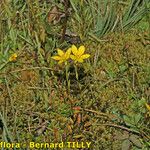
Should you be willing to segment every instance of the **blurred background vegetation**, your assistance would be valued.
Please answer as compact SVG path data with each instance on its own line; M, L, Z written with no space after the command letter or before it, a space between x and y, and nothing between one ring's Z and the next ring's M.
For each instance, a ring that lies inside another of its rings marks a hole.
M44 0L1 0L0 5L0 104L1 102L0 111L0 141L27 143L31 141L42 142L79 141L92 141L91 150L99 150L103 149L110 150L141 150L148 150L150 147L150 83L150 0ZM65 49L69 48L72 44L79 46L84 44L87 52L91 54L91 58L79 66L79 80L75 80L75 74L74 70L70 70L69 78L70 82L70 89L69 91L64 70L64 66L60 66L50 57L56 53L57 48ZM13 62L8 61L10 56L15 53L17 54L17 60Z

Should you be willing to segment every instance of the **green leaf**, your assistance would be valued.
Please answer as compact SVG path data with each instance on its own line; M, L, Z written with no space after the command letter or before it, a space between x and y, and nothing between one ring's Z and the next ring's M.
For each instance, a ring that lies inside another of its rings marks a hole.
M134 122L132 118L127 116L123 116L123 118L125 122L126 125L131 127L135 127Z
M139 124L138 123L141 119L142 118L141 114L138 114L134 116L134 120L135 124Z

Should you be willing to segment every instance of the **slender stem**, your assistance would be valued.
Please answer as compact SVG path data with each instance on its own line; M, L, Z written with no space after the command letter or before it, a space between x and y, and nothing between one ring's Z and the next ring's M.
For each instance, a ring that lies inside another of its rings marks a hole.
M66 75L66 79L68 88L68 92L70 92L70 86L69 73L69 67L67 63L65 65Z
M78 79L78 72L77 67L78 66L74 65L76 77L77 81Z

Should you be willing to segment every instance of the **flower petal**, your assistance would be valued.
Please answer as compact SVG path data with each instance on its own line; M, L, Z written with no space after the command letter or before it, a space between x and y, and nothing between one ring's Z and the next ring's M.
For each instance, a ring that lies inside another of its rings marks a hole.
M60 60L63 59L59 56L52 56L51 58L55 60Z
M57 63L60 64L64 62L65 61L61 60Z
M82 59L86 59L90 57L90 54L85 54L80 57Z
M70 48L66 51L65 55L65 59L69 59L71 52L71 48Z
M16 53L12 54L9 58L10 63L12 61L16 61L17 57L17 54Z
M70 57L72 60L76 60L76 56L74 55L70 55Z
M82 64L83 60L82 58L78 58L77 60L80 64L81 62Z
M85 47L84 46L80 46L78 50L78 54L79 56L83 55L85 51Z
M63 56L64 54L64 53L61 49L57 49L57 52L59 56Z
M148 110L150 111L150 105L146 103L145 105Z
M74 45L72 45L71 49L72 47L72 53L75 55L79 54L78 53L77 47Z

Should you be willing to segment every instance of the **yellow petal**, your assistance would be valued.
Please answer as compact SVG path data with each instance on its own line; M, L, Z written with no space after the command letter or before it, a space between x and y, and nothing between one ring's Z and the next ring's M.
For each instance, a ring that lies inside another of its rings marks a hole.
M77 47L74 45L72 45L72 53L75 55L79 54L78 53Z
M17 55L16 52L15 54L14 52L13 57L15 57L16 59Z
M148 110L150 111L150 105L149 105L146 103L145 105Z
M51 58L55 60L61 60L61 57L59 56L52 56Z
M64 54L64 53L61 49L57 49L58 54L59 56L63 56Z
M65 61L61 60L57 63L60 64L64 62Z
M80 46L78 50L78 54L79 56L83 55L85 51L85 47L84 46Z
M73 61L74 60L76 59L75 55L70 55L70 57Z
M90 55L89 54L85 54L80 57L82 59L86 59L90 57Z
M10 63L12 61L16 61L17 57L17 54L16 53L12 54L9 58Z
M70 48L66 51L65 55L65 59L69 59L71 52L71 48Z
M81 63L83 62L83 59L82 58L78 58L77 61Z

